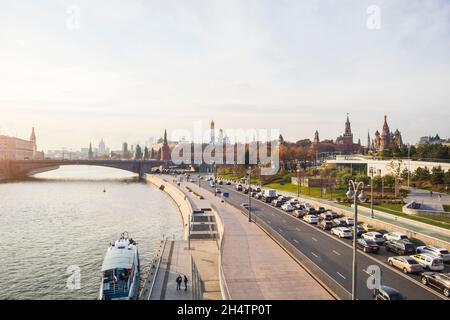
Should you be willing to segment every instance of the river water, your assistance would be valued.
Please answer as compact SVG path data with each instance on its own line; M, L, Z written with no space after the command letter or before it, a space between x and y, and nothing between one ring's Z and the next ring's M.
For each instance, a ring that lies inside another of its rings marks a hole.
M139 182L134 174L119 170L100 167L69 166L53 171L39 174L29 180L17 182L0 183L0 299L97 299L100 282L100 270L104 255L110 242L118 238L123 231L128 231L131 237L138 242L142 267L148 264L159 240L164 236L181 239L183 235L181 216L171 199L162 191L150 184ZM80 289L67 284L71 274L69 270L80 270Z

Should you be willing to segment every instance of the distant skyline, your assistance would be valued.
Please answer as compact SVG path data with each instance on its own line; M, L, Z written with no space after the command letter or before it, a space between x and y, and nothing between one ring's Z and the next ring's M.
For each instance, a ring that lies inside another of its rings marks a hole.
M80 148L99 143L102 137L111 149L120 149L123 142L144 142L150 137L160 138L166 127L169 134L179 128L191 130L195 121L202 121L205 129L213 118L217 129L279 129L286 140L313 139L315 129L319 131L321 139L334 139L343 132L346 116L349 112L355 141L366 143L368 130L371 136L381 128L386 113L391 130L399 129L405 142L415 143L422 136L439 134L443 138L450 138L450 0L347 1L318 0L314 1L201 0L185 1L86 1L49 1L0 0L1 7L0 16L0 134L29 138L31 127L35 125L39 149ZM373 4L380 9L380 29L369 29L367 8ZM74 16L73 6L79 9L80 19L71 27Z

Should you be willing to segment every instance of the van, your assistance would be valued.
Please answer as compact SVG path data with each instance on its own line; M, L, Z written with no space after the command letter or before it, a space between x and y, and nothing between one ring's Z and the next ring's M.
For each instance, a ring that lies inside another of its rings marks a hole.
M410 256L413 258L427 270L436 271L440 271L444 270L444 266L443 259L438 257L433 256L428 254L416 254Z

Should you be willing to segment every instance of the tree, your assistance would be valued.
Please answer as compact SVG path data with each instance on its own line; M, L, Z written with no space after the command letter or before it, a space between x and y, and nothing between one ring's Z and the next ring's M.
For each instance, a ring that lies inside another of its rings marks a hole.
M143 155L142 152L141 148L139 144L137 144L135 151L135 160L141 160Z
M413 176L413 180L416 181L429 181L431 175L429 170L427 167L421 168L423 167L419 167L414 171Z
M395 177L393 175L389 174L390 175L385 175L383 178L384 182L384 186L389 188L393 188L395 184Z
M431 179L431 183L436 185L445 183L444 182L444 173L440 165L439 167L434 167L432 168Z
M373 181L374 189L380 190L382 187L382 177L379 175L377 175L373 177Z
M445 171L444 178L444 183L448 185L450 185L450 171L449 169L446 173Z
M370 181L370 177L363 173L358 173L355 178L356 181L360 181L364 183L364 185L368 185Z
M336 174L336 176L337 182L340 188L344 188L344 189L348 187L349 180L351 180L352 176L349 169L342 169L344 170L339 170Z
M147 145L144 150L144 160L148 160L149 158L149 151Z

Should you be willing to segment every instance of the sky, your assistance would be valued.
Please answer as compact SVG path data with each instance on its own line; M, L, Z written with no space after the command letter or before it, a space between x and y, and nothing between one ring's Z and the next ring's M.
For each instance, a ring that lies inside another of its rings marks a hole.
M347 113L349 113L355 140L367 141L367 134L381 129L385 113L392 131L398 128L402 133L404 141L414 143L422 136L439 133L441 137L450 137L450 1L446 0L307 0L178 0L92 0L50 1L0 0L0 134L29 138L32 125L36 128L39 149L79 148L98 143L102 137L112 149L120 149L122 142L144 142L150 137L159 138L166 127L169 133L182 129L192 130L195 122L202 121L206 128L212 118L217 128L276 129L289 141L312 137L317 129L321 139L334 139L343 132Z

